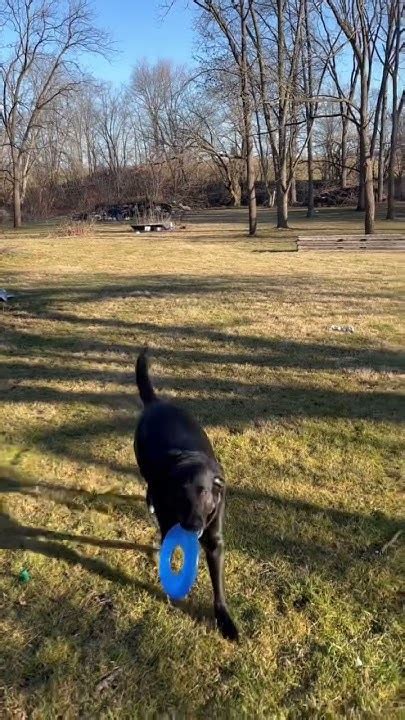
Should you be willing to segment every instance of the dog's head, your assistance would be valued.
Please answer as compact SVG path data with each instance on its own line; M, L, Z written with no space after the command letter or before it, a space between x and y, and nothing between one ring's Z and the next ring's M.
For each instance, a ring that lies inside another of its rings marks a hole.
M184 529L197 532L200 536L216 516L224 496L225 488L223 474L219 465L208 462L206 458L198 453L183 453L176 463L172 477L174 481L175 503L178 522Z

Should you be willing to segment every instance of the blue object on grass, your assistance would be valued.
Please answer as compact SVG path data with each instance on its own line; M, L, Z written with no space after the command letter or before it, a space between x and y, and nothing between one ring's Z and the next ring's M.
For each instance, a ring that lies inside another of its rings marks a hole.
M181 600L187 595L195 581L198 573L199 547L198 534L184 529L178 524L170 529L165 538L161 547L159 562L159 577L164 590L171 599L176 600ZM183 564L179 572L174 571L171 566L171 560L176 547L180 547L183 552Z

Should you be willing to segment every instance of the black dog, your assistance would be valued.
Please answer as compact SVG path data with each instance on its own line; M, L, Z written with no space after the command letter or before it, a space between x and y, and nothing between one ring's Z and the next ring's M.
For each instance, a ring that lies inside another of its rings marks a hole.
M214 608L217 624L223 636L231 640L238 640L238 631L227 609L224 591L223 572L223 534L222 530L225 500L225 488L223 471L216 459L208 437L199 425L188 413L172 404L157 398L149 378L146 351L142 351L137 360L136 379L140 395L145 407L136 429L134 447L140 471L147 484L147 503L151 512L155 513L163 539L171 527L178 523L186 529L198 532L206 556L214 593Z

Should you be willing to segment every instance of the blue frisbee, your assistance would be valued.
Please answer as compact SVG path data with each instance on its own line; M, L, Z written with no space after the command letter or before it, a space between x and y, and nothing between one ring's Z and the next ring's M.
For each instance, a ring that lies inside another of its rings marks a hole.
M196 579L198 572L199 550L199 543L197 533L185 530L178 523L168 532L161 547L159 561L159 578L165 592L172 600L181 600L188 594ZM175 572L171 566L171 561L174 551L178 546L182 550L184 559L183 564L179 572Z

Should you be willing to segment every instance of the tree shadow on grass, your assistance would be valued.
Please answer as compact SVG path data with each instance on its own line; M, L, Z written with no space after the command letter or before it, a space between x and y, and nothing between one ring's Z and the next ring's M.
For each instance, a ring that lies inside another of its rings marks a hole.
M88 507L99 512L107 512L111 509L125 508L129 512L143 518L147 516L145 496L140 494L123 495L112 492L95 493L82 488L41 481L35 482L23 476L10 467L0 466L0 493L29 495L35 497L41 497L63 504L71 509L83 509ZM133 477L138 474L135 466L127 469Z
M331 343L306 343L276 338L252 337L215 331L208 327L166 326L141 322L131 324L132 331L146 341L154 341L153 357L164 358L170 367L174 362L185 367L193 362L208 365L249 365L253 367L312 370L326 370L339 371L340 366L397 372L405 369L405 356L399 351L359 348L352 344L340 345ZM111 341L84 337L80 334L66 336L48 336L40 334L13 331L4 336L10 346L10 350L3 348L3 354L10 357L10 364L1 366L3 379L12 378L19 379L32 376L36 378L93 380L109 378L109 370L93 368L77 368L72 364L78 361L82 363L113 362L135 359L140 343L135 344L118 342L111 345ZM133 375L115 370L112 379L126 383L133 380ZM192 346L202 340L214 349L206 350ZM172 344L174 337L177 341L177 347L167 350L166 337ZM35 358L35 366L31 367L23 358ZM49 361L59 362L65 360L61 364L49 366ZM65 363L69 355L72 362ZM110 325L121 325L118 321ZM21 357L12 359L17 354Z
M403 420L404 412L401 394L392 392L339 392L329 389L260 386L238 383L236 389L232 382L222 381L211 383L208 391L205 383L181 378L160 379L157 384L159 388L166 388L191 394L181 398L181 404L200 420L203 425L226 427L230 433L240 433L248 426L260 428L267 422L287 421L291 422L306 418L364 420L389 423L394 426ZM124 413L115 409L136 404L133 393L99 393L59 391L40 386L29 388L25 386L21 388L20 401L44 402L70 404L75 401L102 405L108 412L102 417L86 420L69 420L55 428L46 422L41 425L37 424L33 435L31 428L21 431L19 441L23 447L36 447L54 456L85 465L92 465L134 480L138 474L135 462L128 464L106 454L101 457L92 448L92 442L98 438L125 440L129 448L132 444L136 420L132 412ZM144 506L131 496L106 495L60 488L66 504L79 510L89 504L102 511L107 506L118 507L126 505L136 512ZM16 394L7 401L20 402ZM58 489L52 488L52 495L57 499ZM26 492L35 493L34 488L28 488ZM197 389L201 397L193 397Z
M36 359L33 366L11 358L2 375L5 381L3 399L10 404L35 403L72 407L75 403L91 405L107 412L104 416L83 421L73 418L56 427L36 421L34 434L29 426L20 436L20 442L29 446L35 445L53 454L87 464L93 464L133 478L136 464L128 465L106 457L101 459L91 451L91 440L102 436L127 438L128 446L132 443L135 421L134 413L139 407L135 390L134 372L94 367L94 358L89 359L89 366L74 367L75 357L71 349L72 338L68 337L58 366L38 361L38 355L43 355L43 344L25 345L25 352ZM190 410L205 425L225 427L231 432L241 432L247 425L260 427L265 421L316 419L332 419L363 420L396 424L405 419L402 398L399 392L375 390L372 381L365 384L365 390L342 391L336 388L298 384L247 382L248 370L243 371L243 380L217 377L214 368L207 367L204 377L186 377L182 375L156 376L154 380L159 391L182 396L180 403ZM234 337L232 341L240 352L226 355L184 349L168 351L163 348L153 349L153 355L169 365L174 359L178 367L188 368L197 361L206 367L207 361L221 363L228 361L242 365L267 362L272 367L282 366L315 369L337 369L335 360L344 361L348 348L322 347L291 342L272 342L267 339L255 338L258 347L269 345L275 350L266 350L265 354L247 355L243 350L254 339ZM368 363L373 367L397 368L401 357L396 353L356 351L349 358L348 363L355 358L359 364ZM65 389L46 385L47 381L65 382L66 379L101 383L103 379L127 389L116 391L105 390ZM96 341L100 357L111 349L105 341ZM51 340L50 359L58 346L59 338ZM148 324L149 333L163 331L157 324ZM211 338L209 329L197 328L197 337L207 331L207 338ZM81 494L80 504L85 503L85 493ZM224 337L221 333L214 333L218 340ZM24 343L25 332L17 342Z
M189 636L172 635L161 613L144 609L141 617L134 622L127 604L124 619L121 614L120 599L108 593L94 591L84 594L77 589L63 588L62 592L49 586L45 578L40 576L38 580L42 589L41 599L38 603L35 589L31 590L33 583L20 593L20 597L9 605L9 624L16 630L2 641L0 678L4 696L18 694L19 706L23 703L24 715L38 712L38 708L46 707L50 716L66 717L72 714L82 717L100 717L105 714L121 716L122 711L132 717L139 710L143 716L149 708L160 708L163 715L169 704L186 712L190 705L188 698L181 691L181 684L173 682L173 652L186 651L190 641ZM156 642L156 637L161 632L167 644L163 648L161 638Z
M239 544L253 557L259 560L268 560L281 555L297 568L305 567L329 577L343 577L356 562L374 560L377 552L399 529L403 529L404 525L398 518L392 518L379 511L369 514L322 506L298 499L284 497L274 493L267 493L248 488L233 487L229 488L229 511L232 525L238 528L240 535L237 539L232 532L229 546L239 549Z
M205 368L206 378L188 378L181 375L156 378L158 387L189 395L200 394L200 398L185 400L202 419L211 423L234 424L234 418L244 414L247 423L273 414L277 416L370 418L396 422L404 417L401 407L401 398L396 392L375 391L371 382L371 391L344 391L307 385L253 383L217 377L214 365L228 365L289 369L300 369L304 372L316 370L339 372L342 367L354 371L358 370L399 372L404 363L404 356L398 352L319 343L301 343L294 341L224 333L208 327L161 326L157 323L127 323L147 337L161 338L161 347L154 348L153 355L170 367L174 362L179 369L186 369L197 363ZM134 373L97 366L97 362L118 362L111 354L111 343L103 339L91 340L90 344L79 335L45 336L13 330L9 334L9 361L2 369L4 388L0 395L7 402L87 403L108 408L136 409ZM43 381L113 383L128 388L128 392L76 390L63 390L38 384ZM113 353L124 353L126 363L136 355L131 344L115 344ZM203 340L211 347L217 342L217 351L189 347L195 341ZM167 352L165 337L178 338L177 348ZM75 357L75 351L98 352L98 358ZM21 349L22 358L35 359L33 364L12 356ZM113 323L119 325L119 321L102 319L100 323ZM245 368L244 378L249 374Z
M160 345L153 352L161 361L175 361L179 370L197 362L211 368L209 377L189 378L180 375L156 377L158 388L185 395L183 402L204 424L225 426L232 432L240 432L249 424L260 426L264 421L277 419L329 418L362 419L398 423L403 417L401 396L395 392L344 391L307 385L256 383L242 381L217 378L215 366L221 364L339 371L339 363L396 371L400 365L400 354L387 350L357 348L347 341L345 345L307 343L223 332L209 326L163 326L153 322L130 322L113 318L82 317L54 309L58 302L87 302L152 292L158 297L214 294L235 291L247 295L257 288L274 297L282 291L283 278L272 285L249 279L233 285L234 279L200 282L192 289L194 279L158 278L100 288L83 287L41 290L26 297L26 312L31 318L73 325L77 333L46 336L13 328L8 330L11 357L4 376L8 384L4 399L11 403L25 402L73 405L76 401L109 409L106 417L81 421L70 419L59 427L36 426L34 435L29 427L21 441L83 464L94 463L121 473L134 474L134 468L91 455L91 439L108 435L125 436L131 444L135 421L132 415L122 413L121 408L136 409L133 373L94 367L95 358L90 358L91 367L77 368L75 352L89 351L97 354L101 362L109 362L112 348L109 339L87 337L86 325L95 325L102 333L111 329L129 330L140 340L151 336ZM355 562L371 562L370 548L384 543L399 525L384 515L367 516L339 511L251 490L231 488L227 513L228 547L264 563L277 559L288 562L295 570L304 567L329 579L343 578ZM24 548L74 564L80 564L89 572L149 593L158 600L166 599L157 586L139 581L95 558L88 558L62 543L81 542L108 548L101 540L18 525L10 518L4 518L3 544L10 549ZM42 483L41 492L71 507L119 508L124 512L138 512L136 503L113 493L102 495ZM128 391L107 391L95 392L80 388L69 390L47 386L46 381L102 381L113 382L128 387ZM205 609L194 606L192 598L181 607L197 620L205 614ZM119 342L112 350L131 358L134 353L132 344ZM212 347L217 343L218 352L189 348L192 343L201 341ZM33 365L12 359L14 351L36 361ZM174 351L165 350L166 338L178 338L178 345ZM309 278L300 278L295 287L306 290ZM289 514L296 519L286 532L286 518ZM129 545L115 544L114 549L130 550ZM32 492L14 487L7 492ZM56 356L60 365L47 366ZM364 288L364 296L371 297L370 288Z
M93 546L101 548L135 552L146 554L154 564L156 549L155 545L148 545L117 539L105 539L92 536L81 535L20 524L6 512L0 511L0 549L26 550L64 561L71 565L80 565L89 572L116 583L130 586L139 591L146 591L160 601L167 602L167 596L157 585L140 581L96 558L85 556L63 543L67 542ZM85 490L47 482L34 483L13 469L0 467L0 496L8 493L34 496L52 500L71 508L77 509L76 501L83 502L91 509L111 511L118 508L132 516L135 510L137 515L143 519L148 518L145 497L140 495L118 495L114 493L91 493ZM196 621L204 621L213 614L209 605L200 606L194 602L180 601L175 604Z
M159 588L157 579L155 584L138 580L119 569L111 567L104 560L84 555L62 543L67 542L93 546L102 548L136 552L146 554L152 562L156 549L153 545L147 545L119 540L105 539L50 530L46 528L41 528L22 525L12 518L8 513L0 512L0 549L7 550L25 550L63 561L70 565L79 565L88 572L120 585L128 586L139 592L144 591L160 602L168 603L167 595ZM212 614L208 606L197 606L195 602L179 601L176 606L196 621L203 622Z
M21 525L11 518L7 513L0 512L0 548L11 550L27 550L64 561L71 565L79 564L85 569L106 579L126 585L131 585L143 589L150 589L148 585L141 584L121 571L110 567L105 562L98 559L82 555L68 546L64 545L59 541L76 542L82 544L87 544L99 547L137 551L153 555L153 547L119 540L105 540L91 537L53 531L47 529Z
M85 717L95 717L109 712L116 701L120 712L120 699L128 694L128 687L131 686L131 699L145 708L146 688L142 679L146 674L151 687L162 680L161 666L150 661L151 636L142 640L145 632L156 631L156 615L151 629L147 611L137 623L131 622L130 614L122 623L114 594L91 592L85 594L64 587L63 592L48 587L44 577L36 578L43 589L40 602L30 584L17 600L9 604L9 622L15 631L2 641L2 660L0 674L2 689L5 695L17 693L28 715L46 705L52 717L54 712L62 717L72 713ZM157 698L162 704L175 693L168 667L164 675L164 692ZM68 651L59 656L58 651L60 647ZM63 560L74 561L74 556L67 556ZM150 591L146 585L139 590ZM44 552L39 549L34 546L33 551ZM47 550L44 554L54 556Z
M365 339L361 338L361 348L355 335L343 338L328 332L323 341L301 342L288 338L258 336L223 330L213 326L193 323L189 325L164 324L141 320L135 321L106 316L100 306L100 317L87 317L58 307L58 293L66 293L65 301L74 304L78 293L77 303L85 302L87 293L91 302L105 299L131 297L130 290L121 284L93 289L85 286L82 297L80 287L54 288L47 293L44 289L33 290L34 300L27 298L25 304L26 308L14 313L21 322L5 327L3 353L7 355L7 344L12 355L17 350L23 356L45 357L66 352L109 354L133 356L135 350L131 336L146 336L146 340L161 340L162 348L157 347L156 352L163 353L168 340L173 345L173 338L177 338L179 347L173 348L172 357L176 362L181 361L230 364L247 363L257 366L306 368L311 369L335 369L339 361L352 362L357 365L398 370L405 365L404 354L393 350L364 346ZM135 298L147 292L155 298L171 296L178 298L210 295L231 293L229 300L234 304L234 293L240 298L258 297L265 300L267 296L284 292L291 280L285 277L277 278L276 287L268 286L267 278L217 278L205 279L158 276L153 280L137 280L143 289L136 291ZM318 289L314 297L312 277L295 278L290 290L291 300L296 306L298 301L293 289L304 290L304 297L299 299L299 307L308 302L334 301L347 297L356 302L356 308L350 308L350 316L359 311L362 317L367 310L358 307L358 301L364 298L398 300L398 295L392 290L372 295L368 286L364 291L356 288L354 294L336 289L334 285ZM46 335L41 328L36 332L24 326L27 320L52 321L52 332ZM129 342L117 341L112 347L110 339L103 336L111 330L128 332ZM100 330L97 336L87 331L89 326ZM209 349L193 348L194 343L201 345L202 340ZM323 316L325 311L317 309L311 312ZM66 334L66 323L72 326L70 333ZM59 335L53 331L61 328Z
M328 507L323 507L303 500L284 497L273 493L267 493L244 487L230 486L228 490L227 514L230 527L228 547L240 551L261 562L270 560L278 555L297 567L307 566L320 573L332 577L344 576L353 563L359 560L372 558L374 551L380 547L399 529L403 527L399 520L377 511L370 515ZM152 556L155 550L152 546L125 541L98 538L21 525L4 512L0 516L0 547L12 549L27 549L63 559L72 564L80 563L90 571L112 580L145 588L144 585L92 558L84 558L75 551L59 543L64 541L120 550L132 550ZM15 493L48 497L70 507L71 498L84 494L90 508L118 508L132 515L134 505L145 498L138 496L122 496L111 493L98 494L48 483L34 484L16 473L3 468L0 477L0 494ZM319 542L312 540L321 529L325 532L326 542L319 535Z
M175 377L157 378L156 385L160 391L166 389L181 395L180 404L196 416L204 425L225 427L231 432L242 432L247 425L259 427L265 422L278 420L331 419L365 420L393 424L401 423L405 417L401 392L352 391L337 391L333 389L304 386L253 384L225 380L211 381L208 387L205 381ZM98 392L58 390L39 385L31 387L24 386L19 390L8 396L8 401L15 404L28 402L58 404L88 403L104 409L107 414L103 417L83 421L72 419L54 428L45 423L42 427L37 423L34 435L30 428L21 432L21 442L39 447L56 454L83 461L88 457L88 462L112 467L108 459L102 460L91 456L84 440L103 436L127 438L128 447L132 444L136 420L131 412L137 409L133 392ZM135 463L133 467L121 467L126 474L135 474Z
M61 558L72 564L80 563L89 570L125 583L131 583L131 579L110 568L98 560L91 558L84 558L75 551L59 543L60 540L104 548L111 548L136 551L152 555L155 549L151 546L115 539L105 539L52 530L20 524L4 511L0 515L0 547L12 549L26 549ZM94 493L83 489L47 482L33 482L12 468L0 466L0 494L26 495L37 498L41 498L43 502L50 500L74 509L82 509L86 507L100 511L108 511L123 507L131 515L135 512L143 518L147 515L145 499L144 495L120 495L113 493Z
M62 280L57 284L19 290L20 273L9 273L9 289L15 293L15 299L10 307L16 314L33 318L63 320L73 322L83 320L73 313L66 312L64 306L115 300L158 299L173 298L179 299L196 298L203 300L209 297L218 301L233 298L237 295L239 299L261 297L274 301L284 301L289 299L296 304L311 304L316 296L316 304L335 302L342 299L371 300L383 299L398 300L398 292L387 283L379 291L370 286L370 280L368 276L356 278L355 285L344 288L337 284L336 278L318 273L316 277L317 287L314 295L314 274L308 271L304 272L298 268L295 275L288 274L266 275L262 274L250 275L223 274L214 276L163 274L143 276L129 276L123 280L122 276L117 276L107 273L95 273L91 275L84 275L81 283L71 284ZM254 252L268 252L268 249L258 248ZM91 318L88 322L101 322L96 318Z

